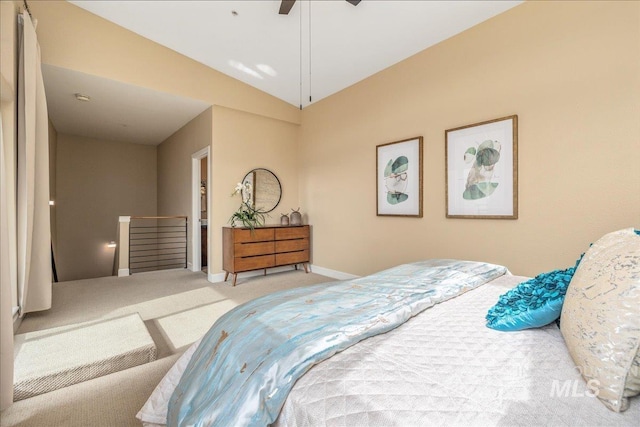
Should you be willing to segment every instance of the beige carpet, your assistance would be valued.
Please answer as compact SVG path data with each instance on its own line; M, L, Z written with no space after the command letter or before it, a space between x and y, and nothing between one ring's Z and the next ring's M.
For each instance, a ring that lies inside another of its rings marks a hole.
M114 319L85 322L14 335L14 401L21 400L146 363L156 360L157 349L140 316L136 313Z
M116 318L132 313L139 313L155 342L159 360L17 402L0 414L0 426L48 427L101 426L140 426L135 416L162 377L184 349L208 330L212 322L229 309L256 297L280 290L334 280L327 277L295 270L250 278L240 278L236 287L232 287L229 282L212 284L206 281L204 274L178 270L159 272L142 273L122 278L111 277L53 284L53 309L40 313L32 313L26 316L17 333L22 333L82 322Z

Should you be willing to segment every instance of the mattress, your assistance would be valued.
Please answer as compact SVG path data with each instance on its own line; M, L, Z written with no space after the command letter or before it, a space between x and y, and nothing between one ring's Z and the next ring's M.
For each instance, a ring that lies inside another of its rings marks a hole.
M485 314L502 293L528 278L508 275L498 278L476 289L428 309L392 331L366 339L314 366L297 381L290 393L274 426L286 427L320 426L409 426L436 425L457 426L580 425L617 426L636 425L640 415L640 399L632 397L630 407L625 413L615 413L609 410L590 392L571 359L558 326L554 323L543 328L514 332L500 332L485 327ZM161 424L166 418L166 404L193 351L193 347L181 358L138 415L145 425Z

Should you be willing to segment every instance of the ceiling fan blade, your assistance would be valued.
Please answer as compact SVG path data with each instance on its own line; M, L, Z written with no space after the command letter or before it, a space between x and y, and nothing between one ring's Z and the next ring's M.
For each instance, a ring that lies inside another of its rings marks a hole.
M346 0L346 1L355 6L357 6L360 2L362 0Z
M286 15L289 13L293 6L296 0L282 0L280 5L279 14Z

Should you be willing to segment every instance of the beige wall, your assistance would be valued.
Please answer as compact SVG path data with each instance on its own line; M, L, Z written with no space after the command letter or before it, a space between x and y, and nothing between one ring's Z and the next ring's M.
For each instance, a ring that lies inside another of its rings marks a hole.
M639 2L527 2L318 103L299 110L64 2L36 2L30 7L39 21L38 32L45 63L210 102L213 107L213 175L210 225L215 231L225 224L238 203L228 196L237 181L252 167L271 168L282 180L286 197L269 220L276 223L280 213L300 205L313 226L313 260L316 265L362 275L401 262L431 257L450 257L486 260L506 264L514 273L531 275L552 268L569 266L593 239L610 230L638 224L640 213L640 173L634 160L640 138L640 33ZM519 114L520 218L514 221L445 219L444 130L511 114ZM375 217L375 145L424 135L424 219ZM214 236L213 273L221 270L219 236Z
M164 216L183 215L188 216L190 225L192 221L192 155L211 144L212 134L212 110L210 107L158 146L158 173L157 177L158 195L158 215ZM188 227L188 262L192 263L191 242L191 227Z
M214 180L210 185L213 196L211 202L217 216L209 219L209 226L218 233L236 207L229 195L236 183L252 167L270 167L281 178L279 167L287 180L285 211L298 205L296 150L300 117L298 108L205 66L85 11L65 1L30 2L33 15L38 19L38 34L44 63L203 101L216 105L222 119L230 119L230 123L214 120L214 133L220 136L214 143L212 171L229 179ZM213 234L216 249L209 255L213 273L221 271L220 236ZM174 193L175 206L187 206L185 199L190 200L190 194ZM158 211L176 210L159 199ZM253 153L237 153L238 147L252 148ZM161 192L170 191L162 184ZM188 175L179 179L190 179L190 169ZM248 134L253 140L243 140ZM262 152L268 152L266 156L258 157ZM158 169L165 170L164 162ZM244 128L255 126L256 130ZM279 215L270 219L276 221ZM188 162L192 153L188 152ZM232 163L226 162L230 156Z
M280 205L267 218L267 223L279 223L280 212L284 213L298 207L298 163L297 154L299 126L288 122L217 106L207 110L158 146L158 215L188 215L191 222L191 155L210 144L212 166L212 179L208 186L210 192L209 225L209 237L212 243L208 263L211 273L222 272L221 241L221 227L228 226L228 219L239 206L240 200L230 196L236 185L250 170L260 167L272 170L280 180L284 191ZM191 229L188 234L189 245L188 262L192 262L191 243Z
M115 249L106 246L109 241L115 241L119 216L126 215L156 215L157 210L157 148L153 146L112 142L62 134L58 134L57 159L57 198L55 207L57 211L57 266L59 281L65 281L112 275Z
M399 263L434 257L447 257L483 260L504 264L515 274L530 275L572 265L589 244L607 231L634 226L640 229L640 170L637 159L640 146L640 2L527 2L303 110L301 139L300 198L314 228L314 264L355 274L366 274ZM445 219L444 131L448 129L513 114L519 115L519 220ZM424 135L424 218L376 217L375 166L376 145L417 136Z
M300 165L298 160L299 126L285 121L270 119L265 117L221 107L213 107L213 135L212 156L213 160L211 194L212 203L208 222L212 226L213 258L210 257L213 272L220 272L222 268L221 243L221 226L228 226L229 217L240 206L240 198L230 196L238 182L242 180L246 173L255 168L265 168L271 170L280 180L283 192L280 204L265 218L268 224L279 224L280 213L286 213L300 206L299 201L298 180ZM307 206L302 206L301 212L307 212Z
M209 224L209 234L212 244L208 264L212 273L219 273L222 267L220 227L227 226L229 217L238 208L239 199L230 196L236 184L253 168L262 167L272 170L280 179L283 189L282 203L267 218L267 223L279 223L280 213L298 207L298 163L297 154L299 126L283 121L221 107L211 107L158 146L158 215L187 215L191 223L191 155L210 144L212 156L212 180L208 188L211 193ZM188 230L188 262L192 263L191 243L191 228Z

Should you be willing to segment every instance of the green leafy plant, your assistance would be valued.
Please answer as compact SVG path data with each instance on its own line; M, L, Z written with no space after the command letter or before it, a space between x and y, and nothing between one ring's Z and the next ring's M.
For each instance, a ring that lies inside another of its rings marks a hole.
M251 183L246 182L244 183L238 183L232 195L240 194L243 199L238 210L232 214L228 221L232 227L236 227L238 225L248 228L253 232L256 227L264 226L267 213L260 209L255 209L251 204L249 195L251 194Z
M238 210L233 213L228 222L234 227L239 224L243 227L250 228L252 231L257 227L263 226L265 223L265 212L259 209L255 209L243 201Z

